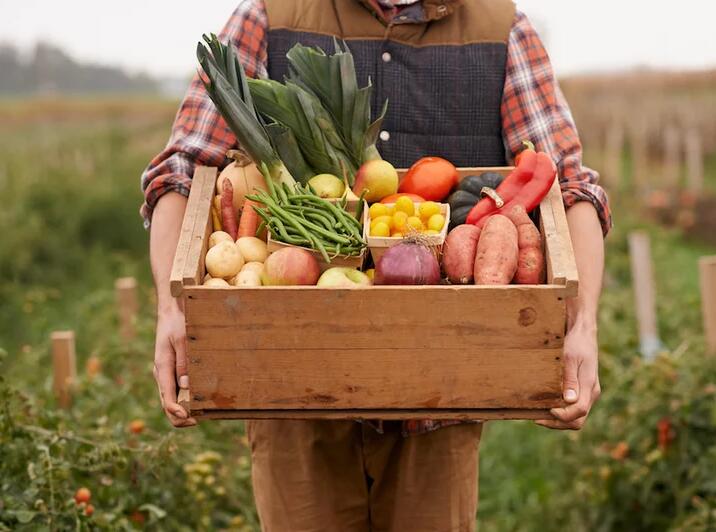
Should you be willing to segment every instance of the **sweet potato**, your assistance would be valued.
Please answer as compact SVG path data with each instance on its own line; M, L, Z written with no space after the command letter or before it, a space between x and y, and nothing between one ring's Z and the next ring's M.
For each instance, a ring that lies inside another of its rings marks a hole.
M474 271L475 284L482 285L508 285L516 274L518 263L518 235L516 226L510 219L502 215L494 215L489 218L482 231L477 247Z
M518 268L513 280L517 284L539 284L543 282L545 269L545 261L542 244L542 240L539 231L529 217L523 206L516 206L506 213L506 216L510 218L517 228L518 234L518 247L519 251L518 260Z
M443 248L442 267L450 282L454 284L471 284L474 279L474 266L481 229L473 225L464 224L456 227L448 234Z

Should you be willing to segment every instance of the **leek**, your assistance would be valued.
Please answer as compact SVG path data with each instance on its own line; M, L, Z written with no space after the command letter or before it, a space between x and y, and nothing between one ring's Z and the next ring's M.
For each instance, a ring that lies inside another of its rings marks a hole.
M334 39L335 54L327 55L323 50L296 44L287 54L291 81L305 88L316 96L331 115L336 126L347 146L354 163L360 166L364 161L381 158L375 145L387 110L387 100L384 104L380 116L371 123L371 104L372 85L369 79L367 87L359 88L356 75L353 57L346 44Z
M295 142L282 126L274 125L271 134L255 108L244 69L239 61L233 48L220 42L217 36L204 36L205 45L200 42L197 47L197 58L206 78L200 76L209 96L245 151L257 165L265 163L273 180L290 185L296 184L292 174L306 172L306 164ZM285 166L284 161L293 161L293 171ZM284 152L282 160L277 149L278 144Z
M288 128L293 134L307 162L314 169L315 174L328 173L345 177L351 182L359 165L351 158L350 151L336 127L331 117L316 96L295 83L288 81L285 85L273 80L249 80L249 85L257 110L263 115Z

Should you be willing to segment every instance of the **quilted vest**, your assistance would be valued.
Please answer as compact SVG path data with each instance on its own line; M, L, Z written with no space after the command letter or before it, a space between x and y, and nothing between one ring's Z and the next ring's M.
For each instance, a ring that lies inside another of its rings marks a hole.
M429 155L445 157L457 166L504 166L506 162L502 132L501 103L505 79L508 38L515 14L515 7L511 0L466 0L457 6L452 14L426 22L385 25L356 0L265 0L268 23L268 74L273 79L282 80L289 70L285 53L296 43L320 47L327 52L333 51L333 38L337 37L346 41L354 57L359 84L364 85L370 79L374 86L372 108L374 118L385 100L389 99L389 108L378 145L381 155L397 167L407 167L421 157Z

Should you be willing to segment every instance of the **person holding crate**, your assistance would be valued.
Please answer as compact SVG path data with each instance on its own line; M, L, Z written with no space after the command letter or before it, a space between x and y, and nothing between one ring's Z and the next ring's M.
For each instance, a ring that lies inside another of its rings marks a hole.
M513 162L525 138L552 156L557 164L580 280L580 294L568 304L568 332L565 338L564 408L553 409L554 419L537 422L548 428L580 430L600 392L598 373L597 313L604 263L603 237L611 227L610 209L595 172L583 166L581 145L570 111L557 83L545 47L527 18L506 0L242 0L221 34L221 39L235 46L248 75L282 79L287 73L286 53L296 42L331 50L334 36L345 40L354 55L359 78L373 80L377 103L389 99L392 105L379 137L380 153L397 167L405 167L426 154L441 156L458 166L498 167ZM252 449L254 492L264 530L474 530L477 507L477 464L481 424L429 421L358 423L347 421L274 421L249 421L246 426ZM198 165L221 166L236 140L218 114L199 79L195 78L179 110L168 147L150 163L141 180L146 199L141 211L151 231L150 254L159 301L154 370L166 414L175 427L188 427L196 423L177 402L177 388L188 388L184 315L169 289L170 272L194 168Z

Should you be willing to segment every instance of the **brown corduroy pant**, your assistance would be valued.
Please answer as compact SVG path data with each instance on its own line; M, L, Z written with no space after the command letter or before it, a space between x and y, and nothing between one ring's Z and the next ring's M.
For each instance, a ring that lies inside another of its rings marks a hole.
M247 421L247 432L251 447L254 494L263 532L280 532L455 531L471 531L475 529L478 489L478 449L482 428L480 424L455 425L425 434L403 437L400 422L385 422L385 434L379 434L370 426L349 421L268 421Z

